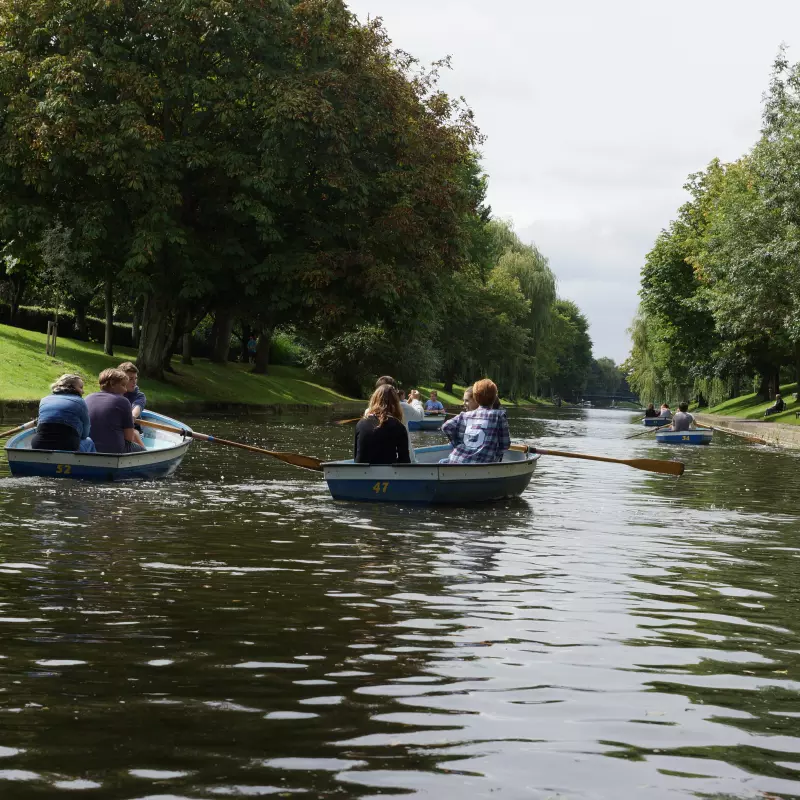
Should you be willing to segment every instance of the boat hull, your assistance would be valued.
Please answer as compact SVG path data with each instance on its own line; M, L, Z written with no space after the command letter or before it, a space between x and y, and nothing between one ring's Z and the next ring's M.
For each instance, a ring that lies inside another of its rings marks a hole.
M437 431L441 430L442 426L446 419L446 415L425 416L422 420L408 420L408 427L409 431Z
M696 445L706 445L711 443L713 434L713 430L709 429L696 429L687 431L660 431L656 433L656 441L663 444Z
M648 418L646 417L642 419L642 424L646 427L660 427L665 426L670 424L671 420L659 417L652 417Z
M451 450L449 444L435 447L419 448L415 451L417 463L386 466L356 464L351 461L329 462L323 465L324 477L335 500L425 504L451 504L460 505L494 501L521 495L529 485L538 459L538 455L511 451L506 455L513 460L492 464L440 465L438 460L446 457Z
M104 482L112 482L155 479L168 477L174 473L191 445L192 439L173 434L146 428L143 434L143 440L148 448L145 452L118 454L84 453L62 451L32 450L29 445L35 431L27 431L11 439L6 446L6 452L12 477L29 477L68 478ZM146 410L142 415L143 419L180 428L191 434L190 428L175 420Z

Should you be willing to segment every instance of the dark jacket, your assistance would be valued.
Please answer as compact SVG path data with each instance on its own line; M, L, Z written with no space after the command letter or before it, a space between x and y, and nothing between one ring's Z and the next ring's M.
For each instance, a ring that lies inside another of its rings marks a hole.
M374 416L370 416L359 421L356 427L354 445L354 459L356 463L381 464L410 463L408 434L404 425L394 418L387 419L382 426L378 426L378 419Z

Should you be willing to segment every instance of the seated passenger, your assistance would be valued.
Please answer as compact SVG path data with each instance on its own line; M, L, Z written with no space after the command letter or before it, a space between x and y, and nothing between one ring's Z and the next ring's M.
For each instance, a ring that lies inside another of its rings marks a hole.
M672 417L672 413L668 404L667 403L663 403L660 409L658 417L670 420Z
M678 432L683 431L689 431L690 429L694 429L695 425L694 417L688 413L688 403L684 401L679 404L679 410L674 415L671 426L668 426L670 430Z
M52 393L40 400L36 431L31 441L31 449L89 452L94 452L94 442L89 438L90 428L90 420L87 406L82 397L84 390L84 382L80 375L73 374L63 374L51 386Z
M438 399L438 395L436 390L431 390L429 399L425 404L425 414L442 414L445 410L443 404Z
M382 384L376 389L371 398L366 416L357 423L354 442L354 462L359 463L386 465L411 462L409 450L409 435L403 423L403 415L397 391L391 384Z
M132 407L132 415L135 421L139 419L146 405L146 396L140 389L138 385L138 368L131 362L124 362L119 365L118 369L126 373L128 380L125 395Z
M785 409L786 405L782 398L780 393L776 392L773 406L765 410L764 417L774 414L778 413L782 413Z
M659 416L658 412L654 408L654 404L650 403L645 411L645 418L654 418Z
M408 404L417 414L419 419L424 418L424 408L420 398L420 392L416 389L412 389L409 394Z
M502 460L503 454L510 446L510 436L508 422L505 411L492 408L497 395L497 387L491 380L485 379L477 382L473 385L473 399L479 404L476 409L460 413L443 424L442 431L449 439L453 447L453 451L447 459L443 459L440 463L460 464L469 463L494 463Z
M98 375L101 391L89 395L86 399L94 442L99 453L124 453L139 452L145 450L141 437L134 427L131 404L124 396L128 383L128 377L123 371L116 369L106 369Z
M409 421L419 421L425 418L424 411L419 400L419 392L416 390L411 390L410 395L410 403L400 399L400 405L402 413L402 421L409 436L409 457L411 462L415 462L415 454L410 442L410 435L408 431L408 425ZM396 381L392 376L381 376L376 382L375 389L379 388L380 386L387 385L397 389ZM364 413L365 419L369 414L369 408Z
M463 407L465 411L472 411L480 407L474 397L473 387L469 387L464 390L463 397Z

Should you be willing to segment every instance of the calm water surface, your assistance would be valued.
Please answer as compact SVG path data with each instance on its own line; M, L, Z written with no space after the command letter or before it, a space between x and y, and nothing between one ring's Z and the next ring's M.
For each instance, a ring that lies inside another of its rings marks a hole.
M800 456L721 436L709 448L666 448L624 435L639 431L625 412L573 411L558 414L512 414L512 434L548 447L623 457L681 455L688 473L678 480L615 466L544 457L523 499L474 509L431 509L332 502L320 476L240 451L196 443L175 479L166 482L115 486L11 478L0 462L0 797L201 798L270 796L484 798L800 798ZM328 458L348 453L352 432L317 414L304 416L188 419L198 431ZM420 442L438 443L439 434L415 434Z

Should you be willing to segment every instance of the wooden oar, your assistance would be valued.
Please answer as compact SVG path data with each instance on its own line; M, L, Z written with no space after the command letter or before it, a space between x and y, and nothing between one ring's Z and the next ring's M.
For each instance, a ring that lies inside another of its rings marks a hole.
M649 426L646 430L638 433L631 436L625 437L627 439L631 439L636 438L640 436L652 433L667 427L669 426Z
M576 453L536 448L531 446L521 445L512 445L510 449L537 453L543 455L548 455L620 464L647 471L679 476L683 474L685 466L682 462L667 460L645 459L620 459Z
M315 471L321 471L323 462L319 459L298 454L270 450L219 438L212 435L208 435L149 421L141 418L138 422L144 426L182 435L201 441L223 444L241 449L268 455L290 464Z
M4 432L0 433L0 439L4 439L16 434L34 427L36 424L36 420L32 420L19 426Z

